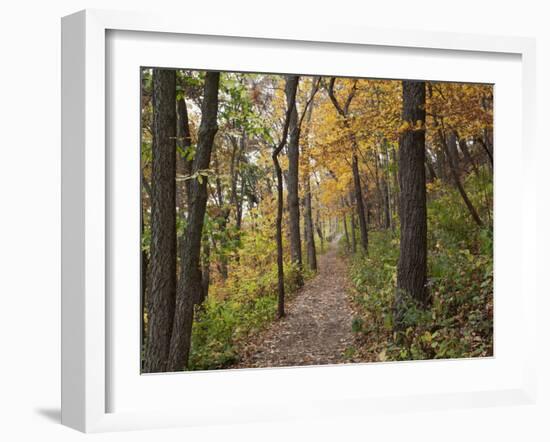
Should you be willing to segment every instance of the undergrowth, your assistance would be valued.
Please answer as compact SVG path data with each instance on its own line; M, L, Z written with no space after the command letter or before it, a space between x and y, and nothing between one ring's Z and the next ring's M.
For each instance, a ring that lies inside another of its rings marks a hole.
M411 301L407 303L401 329L394 331L393 305L395 294L399 247L398 228L395 233L390 230L370 232L368 257L357 255L351 258L351 278L354 288L352 296L358 313L352 323L353 331L357 333L365 357L369 360L411 360L491 356L493 352L493 280L492 229L481 228L473 223L458 192L438 184L429 187L428 218L428 287L431 297L431 306L424 310ZM486 189L482 176L478 177L470 176L466 181L467 191L489 225L491 224L489 210L481 211L483 207L492 207L487 195L492 195L492 189Z
M243 235L238 251L240 264L231 271L228 279L221 283L212 285L207 299L201 306L196 308L189 365L189 370L203 370L227 367L237 362L241 344L250 336L267 327L277 317L278 286L277 267L275 263L276 245L260 232L253 235ZM288 261L284 263L285 286L285 301L292 299L293 293L298 289L297 282L298 269ZM304 267L302 274L305 281L314 275Z

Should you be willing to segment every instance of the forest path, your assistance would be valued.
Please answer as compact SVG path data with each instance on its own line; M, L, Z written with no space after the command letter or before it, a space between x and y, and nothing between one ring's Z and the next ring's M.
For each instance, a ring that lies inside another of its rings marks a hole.
M241 353L241 359L233 368L258 367L271 367L330 364L349 362L344 353L347 348L352 347L355 339L351 327L353 313L347 293L348 284L347 265L338 254L336 243L332 242L326 253L318 257L319 270L316 276L305 283L304 287L299 290L287 304L285 317L275 322L266 330L260 333L247 343Z

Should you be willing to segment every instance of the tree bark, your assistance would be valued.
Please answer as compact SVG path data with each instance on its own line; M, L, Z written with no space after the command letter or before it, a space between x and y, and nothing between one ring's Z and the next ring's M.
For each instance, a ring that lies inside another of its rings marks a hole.
M169 352L176 293L176 117L176 72L172 70L156 69L153 73L153 133L151 190L152 194L151 211L150 284L151 288L148 305L148 332L144 366L144 372L165 372Z
M350 222L351 238L351 242L352 252L354 255L357 251L356 230L356 224L355 215L353 211L353 194L351 191L349 196L350 202Z
M304 176L304 190L305 194L304 199L304 233L307 255L307 261L309 269L313 271L317 271L317 265L315 239L313 217L311 188L309 164L309 137L313 108L311 102L318 89L318 84L314 81L312 84L309 106L307 110L306 132L304 137L305 141L302 146L302 150L307 161L308 166L305 171Z
M350 241L348 229L347 224L347 218L345 213L344 213L342 218L344 230L345 237L346 251L349 251L350 247Z
M362 250L364 253L368 253L368 231L362 192L359 171L357 154L354 152L352 159L352 169L354 185L355 198L357 215L359 220L359 224L361 244Z
M180 154L176 156L179 157L183 175L187 176L191 174L192 166L192 160L188 160L187 156L192 143L189 125L187 107L185 99L182 96L177 102L177 135L178 145L180 149ZM185 201L189 204L189 190L190 180L184 180L185 197Z
M293 83L299 84L299 76L288 76L285 88L285 92L287 101L287 107L294 100L294 105L291 111L289 125L289 136L287 148L289 165L287 176L287 198L289 221L290 247L291 262L297 267L297 281L298 286L303 286L302 267L302 260L300 230L300 212L298 191L299 175L299 148L300 128L298 122L298 116L295 101L291 94L296 93L293 89Z
M277 258L278 278L278 317L281 318L285 315L285 301L284 278L282 230L283 204L283 183L282 170L278 160L278 156L285 144L287 139L291 116L292 111L295 110L295 102L298 80L298 76L287 76L286 81L285 89L288 99L287 109L280 143L273 149L272 158L276 174L277 182L277 206L276 229Z
M314 231L312 216L312 200L311 193L309 175L305 181L306 188L305 189L306 194L305 197L304 223L305 231L305 238L307 253L307 261L309 269L313 271L317 270L316 250L315 246Z
M407 298L411 298L421 305L426 306L429 301L429 295L426 284L427 280L427 218L426 195L425 160L425 82L409 81L403 81L403 106L402 119L411 126L400 135L399 146L399 180L401 192L400 208L401 224L400 253L398 262L395 323L397 330L401 326ZM419 121L422 128L418 127Z
M147 297L148 275L148 256L146 251L142 249L141 254L141 320L141 344L143 348L146 342L146 336L145 317ZM144 230L143 207L141 210L141 236L143 239Z
M201 274L199 270L202 233L207 200L207 186L208 176L198 175L202 178L196 177L190 180L190 196L187 229L181 247L181 267L177 293L173 330L170 347L168 371L178 371L187 368L189 358L194 309L194 304L197 297L197 292L202 292L202 281ZM193 175L205 170L209 167L214 138L217 131L218 93L220 73L216 72L207 72L205 77L204 96L201 108L202 114L195 157L193 163Z

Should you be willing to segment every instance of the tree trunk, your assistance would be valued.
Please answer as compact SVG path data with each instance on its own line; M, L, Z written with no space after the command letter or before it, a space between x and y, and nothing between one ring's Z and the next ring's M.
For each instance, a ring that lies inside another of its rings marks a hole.
M192 167L192 160L188 160L189 150L191 146L191 138L187 108L185 99L182 96L177 102L177 135L178 145L180 152L176 155L179 159L178 163L181 164L182 174L188 177L191 173ZM189 188L190 180L184 180L185 199L188 205L189 203ZM181 206L179 210L184 210Z
M210 243L208 238L203 242L202 249L202 260L201 283L202 289L200 292L200 297L197 303L198 305L202 305L208 296L210 281Z
M207 200L207 185L208 177L199 175L202 178L194 178L190 180L190 201L186 234L181 246L181 268L177 294L176 304L168 367L169 371L177 371L185 369L188 364L190 349L194 307L197 291L202 291L201 273L199 270L202 233ZM209 168L212 149L214 138L217 130L218 93L220 73L216 72L207 72L205 77L204 96L201 108L201 121L199 129L197 148L193 163L193 175L199 172Z
M458 190L473 219L479 227L483 227L484 225L475 208L469 198L461 182L461 181L457 165L457 156L453 153L456 149L457 138L455 133L452 130L448 135L446 140L444 135L441 137L443 138L442 143L446 153L449 159L449 163L453 179Z
M275 167L277 182L277 194L278 202L277 206L276 229L277 257L278 279L278 318L282 318L285 314L285 301L284 278L283 248L282 233L283 201L283 184L282 171L278 160L278 156L274 155L273 158L273 162Z
M282 230L283 204L283 183L282 170L278 160L278 156L285 144L289 129L292 111L295 111L295 102L298 80L298 76L287 76L285 90L288 99L287 110L285 116L285 121L280 143L275 148L272 154L272 159L276 173L277 183L277 206L276 229L277 258L278 278L278 317L281 318L285 315L285 303L283 253Z
M434 168L432 163L430 159L428 158L426 158L426 166L428 174L428 178L429 182L431 182L435 181L436 178L437 180L437 175Z
M353 211L352 211L350 215L351 233L351 238L352 252L354 255L357 251L356 230L356 226L355 217Z
M349 251L350 247L350 241L348 229L347 224L347 218L345 213L344 213L342 218L344 230L345 237L346 251Z
M392 144L391 153L391 159L394 165L392 174L393 178L394 194L393 192L394 204L393 203L394 210L394 214L395 212L400 219L400 190L398 176L397 167L394 166L398 163L397 154L394 146Z
M148 256L146 251L142 249L141 254L141 319L141 344L143 348L146 342L146 336L145 317L147 297L148 273ZM141 210L141 236L143 239L144 230L143 207Z
M396 300L396 313L395 322L397 330L401 327L406 299L411 298L424 307L429 303L429 295L426 284L427 280L427 218L426 195L425 160L425 82L409 81L403 81L403 108L402 119L412 127L401 134L399 142L399 180L401 192L401 207L400 212L401 220L400 254L398 263ZM421 122L422 127L418 129L417 122Z
M151 288L148 305L148 328L147 345L145 353L144 372L161 372L166 370L169 353L176 292L176 153L176 72L172 70L156 69L153 73L153 133L151 190L152 194L151 211L150 284Z
M354 152L352 160L352 168L354 185L356 208L357 214L359 221L360 235L362 251L367 254L368 250L368 231L362 192L359 171L357 154Z
M289 136L287 148L289 163L287 177L287 201L288 207L291 262L297 267L297 281L298 286L303 285L302 268L302 260L300 230L300 212L298 191L299 175L299 147L300 129L298 123L298 116L295 103L290 113L289 132ZM288 76L285 91L288 106L291 101L296 99L292 98L294 82L298 83L300 77L296 76Z
M313 220L312 201L310 175L309 164L309 137L313 108L312 101L311 102L307 110L305 141L302 145L302 150L306 159L307 166L303 174L304 178L304 190L305 194L304 199L304 234L307 254L308 266L310 270L315 271L317 270L317 265L315 239L314 225ZM315 86L315 82L312 82L311 101L317 90L317 86Z
M479 171L477 166L471 155L469 147L466 140L462 139L459 138L459 143L460 149L462 152L468 164L470 165L476 176L479 176Z
M305 182L306 189L305 190L306 194L304 198L305 200L304 220L305 234L305 239L307 252L308 266L310 270L315 271L317 270L316 250L315 246L313 222L312 217L312 200L311 193L309 176L307 176Z

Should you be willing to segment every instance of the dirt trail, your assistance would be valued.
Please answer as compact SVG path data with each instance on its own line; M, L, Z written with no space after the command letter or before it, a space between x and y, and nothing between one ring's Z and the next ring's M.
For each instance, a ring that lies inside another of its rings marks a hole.
M254 337L246 346L241 354L241 359L235 368L254 367L272 367L329 364L348 362L343 352L349 347L353 346L354 338L351 328L353 312L349 304L347 290L347 266L338 254L335 244L331 244L326 253L319 257L319 272L313 279L309 280L287 305L285 317L273 323L270 328Z

